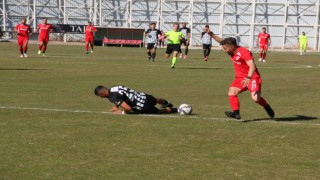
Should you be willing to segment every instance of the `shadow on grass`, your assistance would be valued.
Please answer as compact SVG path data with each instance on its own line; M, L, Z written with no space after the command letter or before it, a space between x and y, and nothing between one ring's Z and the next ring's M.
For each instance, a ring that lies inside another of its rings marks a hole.
M45 70L53 70L51 69L43 69L29 68L0 68L0 71L30 71Z
M317 117L313 117L302 115L296 115L291 117L286 117L270 118L262 118L258 119L248 120L242 121L244 122L248 122L263 121L267 120L280 121L288 121L286 122L293 121L306 121L320 119Z

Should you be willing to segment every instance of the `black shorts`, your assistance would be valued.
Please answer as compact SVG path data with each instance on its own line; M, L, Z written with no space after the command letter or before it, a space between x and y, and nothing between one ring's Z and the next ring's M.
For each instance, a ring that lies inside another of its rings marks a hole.
M185 46L189 46L189 44L188 40L181 40L180 44Z
M152 49L157 48L157 44L155 43L148 43L147 45L147 49Z
M210 44L203 44L203 49L211 49L212 45Z
M169 44L167 45L166 54L170 54L175 51L180 52L181 50L181 45L179 44Z
M146 101L145 104L142 109L139 113L142 114L160 114L160 113L159 109L155 107L157 103L156 97L155 99L152 95L148 95L147 93L146 97Z

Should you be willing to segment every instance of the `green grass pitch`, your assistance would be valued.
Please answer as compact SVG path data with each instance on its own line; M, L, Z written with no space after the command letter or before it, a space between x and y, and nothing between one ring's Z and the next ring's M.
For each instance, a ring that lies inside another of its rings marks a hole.
M30 45L29 58L20 58L16 43L0 43L0 179L193 179L320 179L320 153L319 149L320 135L320 65L320 56L316 53L300 56L295 52L288 53L272 52L267 56L267 63L256 62L263 79L263 95L276 112L276 119L270 120L262 108L251 101L250 94L246 92L240 95L242 122L232 121L225 117L224 111L229 109L227 90L234 76L233 67L229 58L223 51L213 51L208 62L203 62L201 50L191 50L188 60L179 59L174 70L170 69L170 61L164 58L164 49L158 49L156 62L147 62L145 48L96 47L94 54L85 55L83 46L59 45L49 44L47 57L37 56L37 45ZM142 92L165 98L177 106L183 103L192 104L194 114L190 116L164 116L114 115L104 113L113 106L108 101L94 96L93 91L97 85L125 85ZM255 53L256 60L259 55Z

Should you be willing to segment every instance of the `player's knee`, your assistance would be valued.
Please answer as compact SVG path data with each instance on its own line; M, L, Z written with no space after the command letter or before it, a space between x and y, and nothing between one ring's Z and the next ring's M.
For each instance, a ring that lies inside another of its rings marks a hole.
M256 103L258 103L260 100L260 96L258 95L252 95L252 100Z

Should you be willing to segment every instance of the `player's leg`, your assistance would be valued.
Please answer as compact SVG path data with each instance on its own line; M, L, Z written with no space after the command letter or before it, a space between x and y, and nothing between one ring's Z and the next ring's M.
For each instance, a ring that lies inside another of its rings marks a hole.
M89 41L86 41L85 44L85 48L86 54L88 54L89 46Z
M39 38L39 47L38 54L39 56L42 52L44 42L42 41L44 41L43 38L39 37L38 40Z
M184 59L187 59L187 57L189 50L189 44L187 40L185 48L185 52Z
M168 44L166 50L165 54L165 58L169 58L172 52L173 52L173 48L171 44Z
M275 115L275 114L272 108L271 107L266 101L262 96L261 98L261 92L259 91L255 91L257 92L251 92L251 94L252 100L258 104L263 107L269 116L269 117L273 118Z
M155 44L153 49L151 49L152 55L152 61L155 61L156 53L156 48L157 50L156 44Z
M263 97L261 97L261 88L262 82L261 78L257 78L255 79L251 79L247 87L251 93L251 96L252 100L264 108L269 116L272 118L273 118L275 114L273 110Z
M304 55L306 55L307 45L307 43L303 43L303 51Z
M209 57L211 50L212 46L210 45L208 46L207 55L205 56Z
M27 57L28 45L28 40L26 37L23 42L23 53L24 57Z
M91 49L91 53L95 52L94 51L94 37L91 37L89 42Z
M182 48L181 48L183 44L183 42L181 42L180 45L179 54L179 58L182 58L183 56L182 52Z
M261 44L259 47L259 61L260 63L263 59L263 47Z
M147 49L148 59L150 61L152 57L152 55L151 50L153 46L152 47L152 43L148 43L147 45Z
M263 58L262 62L266 62L266 58L268 49L267 44L265 47L264 45L263 54Z
M20 53L20 57L23 58L24 57L23 50L23 38L19 37L18 38L17 42L19 49Z
M177 57L179 53L179 49L177 50L176 48L173 52L172 63L171 68L175 68L175 65L177 61Z
M300 48L300 55L303 55L303 43L301 43L299 44Z
M230 88L229 89L228 93L229 101L232 111L226 111L225 113L228 117L237 119L241 119L240 112L240 103L238 97L238 93L239 95L242 91L242 89L238 87L233 87L233 84L237 83L239 85L235 85L237 86L242 85L238 82L234 81Z
M203 52L204 60L207 61L208 59L207 54L208 48L207 50L207 45L205 44L203 44Z

